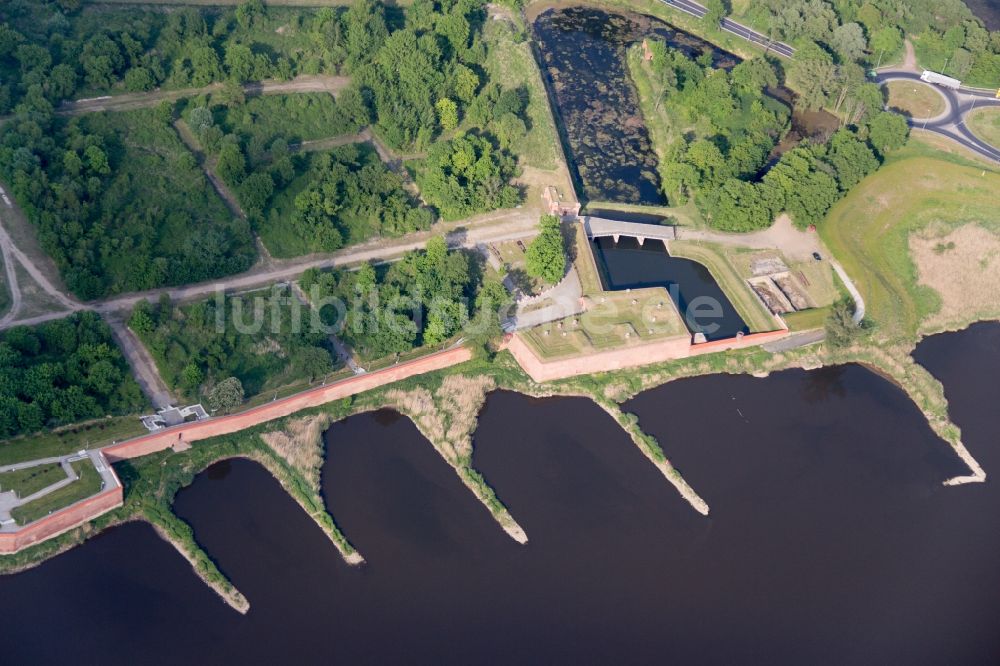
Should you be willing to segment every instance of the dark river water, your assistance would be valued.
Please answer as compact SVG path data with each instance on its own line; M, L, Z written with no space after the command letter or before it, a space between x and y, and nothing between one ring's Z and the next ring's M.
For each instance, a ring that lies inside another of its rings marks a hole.
M594 239L594 252L605 290L619 290L661 286L666 288L691 332L702 332L708 340L731 338L740 333L748 332L747 326L706 267L695 261L669 256L661 240L647 240L640 246L636 238L622 236L617 243L610 237Z
M696 515L603 411L581 398L537 400L502 392L490 396L476 435L474 462L529 535L526 547L510 540L409 422L388 412L358 416L330 428L323 482L326 500L348 537L368 559L363 567L347 567L319 530L264 470L245 460L219 464L178 495L176 509L253 605L245 618L231 611L199 582L182 559L145 525L122 526L32 571L0 579L3 663L219 663L610 663L933 664L996 663L1000 657L1000 489L995 482L947 489L940 481L966 471L899 389L858 366L813 371L789 371L762 378L716 376L680 381L646 392L627 404L712 508L711 518ZM996 406L1000 400L1000 325L932 338L920 347L918 359L943 380L967 445L992 475L1000 469L1000 442Z

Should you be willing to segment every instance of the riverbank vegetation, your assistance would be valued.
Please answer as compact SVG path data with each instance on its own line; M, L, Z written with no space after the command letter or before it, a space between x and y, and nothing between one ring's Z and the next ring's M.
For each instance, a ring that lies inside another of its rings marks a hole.
M126 360L115 344L108 326L94 313L84 312L33 327L18 327L0 333L0 437L6 438L60 425L116 414L136 413L147 405L132 375Z
M256 255L248 225L230 214L170 124L170 114L157 109L92 114L67 121L56 117L43 102L32 110L23 109L0 136L0 172L36 227L40 243L59 268L69 290L85 300L112 294L208 280L247 269Z
M165 382L175 391L189 400L199 402L211 396L213 388L230 378L238 379L247 398L291 384L306 383L324 377L336 369L335 355L323 330L312 318L309 309L296 298L289 288L277 288L200 302L189 305L175 305L165 298L155 305L141 299L134 309L128 324L150 351Z

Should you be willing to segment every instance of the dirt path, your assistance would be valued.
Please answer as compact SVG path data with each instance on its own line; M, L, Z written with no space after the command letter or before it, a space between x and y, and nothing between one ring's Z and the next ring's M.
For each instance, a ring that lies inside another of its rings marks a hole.
M10 235L4 226L4 218L0 216L0 246L3 250L5 270L11 285L12 300L16 308L12 307L10 313L1 320L0 324L6 324L12 321L11 314L21 307L21 296L16 277L13 273L15 260L22 265L32 279L61 305L70 311L78 310L84 307L80 303L68 296L52 284L44 273L32 261L28 256L15 245Z
M730 233L681 227L676 228L678 240L690 240L703 241L728 245L736 245L758 249L779 249L791 260L808 260L814 251L822 253L825 249L817 233L797 230L788 215L780 215L772 226L764 230L746 233Z
M423 248L430 238L444 234L450 247L475 248L478 243L492 243L531 237L537 233L537 215L531 211L507 210L492 212L457 222L437 224L432 230L409 234L400 238L375 240L330 254L309 256L290 260L274 260L271 266L258 265L246 272L218 281L171 288L163 288L120 296L85 304L73 301L59 292L61 302L71 311L86 309L107 313L130 309L140 300L155 300L165 293L174 301L189 301L205 297L220 291L248 290L266 286L274 283L296 279L308 268L326 268L355 264L367 261L374 262L393 261L407 252ZM34 325L66 316L66 311L53 311L28 318L0 323L0 330L16 325Z
M171 101L223 90L223 83L214 83L203 87L172 90L158 90L82 99L63 103L56 112L65 115L76 115L104 111L117 111L153 107L164 101ZM313 75L297 77L288 81L279 81L271 80L244 84L243 89L246 94L251 95L315 92L326 92L335 95L345 88L350 82L350 77Z
M912 43L908 38L904 40L905 53L903 62L901 66L903 69L915 72L920 72L919 68L917 64L916 56L914 47Z
M9 291L11 300L9 308L6 314L0 318L0 326L1 326L15 319L21 307L21 294L13 261L14 262L10 238L5 233L0 238L0 254L2 254L6 284Z
M119 315L113 314L105 314L104 319L111 329L115 340L128 361L138 384L151 403L158 410L176 404L153 359L146 348L133 332L129 329Z
M223 200L233 215L246 220L246 215L242 209L236 196L215 172L216 158L205 153L191 130L181 118L173 123L180 139L194 155L202 168L202 170L217 193Z

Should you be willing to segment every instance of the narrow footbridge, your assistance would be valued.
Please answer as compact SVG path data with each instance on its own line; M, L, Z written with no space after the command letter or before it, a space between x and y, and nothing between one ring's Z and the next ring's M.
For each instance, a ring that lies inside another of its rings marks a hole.
M605 237L612 237L616 244L621 236L634 237L641 246L646 239L654 239L664 241L673 240L676 236L674 226L651 224L637 223L605 219L586 215L583 219L584 228L589 239Z

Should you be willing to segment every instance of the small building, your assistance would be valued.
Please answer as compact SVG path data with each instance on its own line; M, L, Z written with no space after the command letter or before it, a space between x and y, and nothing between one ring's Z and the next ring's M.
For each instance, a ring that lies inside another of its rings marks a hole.
M180 408L172 406L159 410L156 415L142 416L141 421L148 430L153 432L187 422L204 420L210 417L201 404L196 404L186 407Z
M557 188L553 186L546 186L543 191L542 197L546 212L549 214L556 215L564 219L575 219L578 215L581 207L579 203L574 200L568 198L564 198Z

